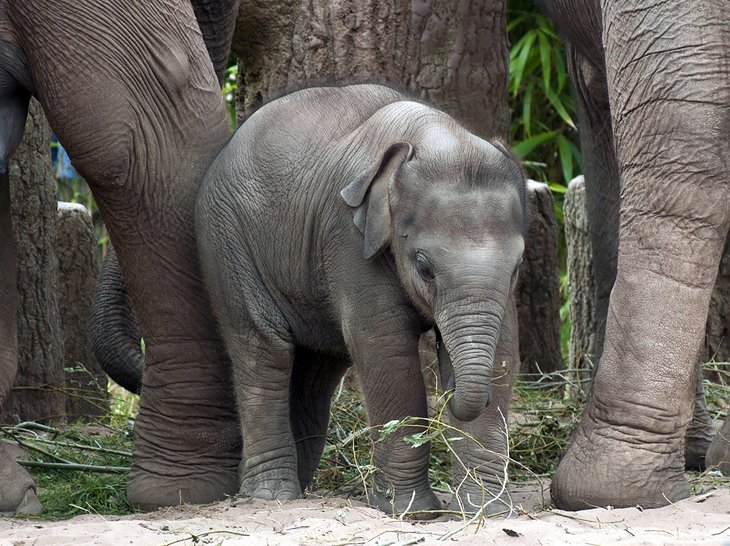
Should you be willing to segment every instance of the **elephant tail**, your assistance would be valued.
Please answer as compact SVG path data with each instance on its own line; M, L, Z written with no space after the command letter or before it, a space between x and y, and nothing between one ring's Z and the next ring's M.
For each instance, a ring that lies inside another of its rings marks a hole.
M141 336L135 314L129 305L126 286L118 260L114 249L110 246L99 277L91 310L91 333L92 347L98 362L111 379L129 391L139 394L141 390L144 359L141 344Z

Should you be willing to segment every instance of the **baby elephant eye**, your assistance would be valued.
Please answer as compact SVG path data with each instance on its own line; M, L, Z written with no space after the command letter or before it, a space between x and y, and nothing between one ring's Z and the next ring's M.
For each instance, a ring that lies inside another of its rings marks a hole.
M415 257L415 263L416 269L418 273L422 280L426 282L430 282L434 279L434 275L432 267L425 255L421 251L417 251Z

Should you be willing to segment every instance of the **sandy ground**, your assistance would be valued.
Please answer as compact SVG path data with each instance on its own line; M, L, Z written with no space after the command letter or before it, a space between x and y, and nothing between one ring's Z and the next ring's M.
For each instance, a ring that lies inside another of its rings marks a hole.
M186 506L124 517L82 516L61 522L49 522L11 518L0 519L0 546L88 545L181 546L208 544L229 546L250 545L338 545L401 546L416 544L454 543L464 545L501 544L510 545L615 544L706 544L730 546L730 489L716 489L660 509L596 509L579 512L568 512L541 509L539 489L534 486L521 486L512 495L518 511L510 517L489 519L470 524L455 519L420 523L390 518L358 501L334 498L299 500L281 505L259 501L228 501L206 506Z

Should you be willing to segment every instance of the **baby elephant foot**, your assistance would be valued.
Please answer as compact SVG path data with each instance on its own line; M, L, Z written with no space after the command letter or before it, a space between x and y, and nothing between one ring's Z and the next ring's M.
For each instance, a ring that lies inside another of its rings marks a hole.
M265 500L288 501L296 499L302 496L302 492L298 480L289 478L266 478L258 479L244 480L240 490L240 495Z
M393 493L392 489L376 485L368 496L369 503L388 515L397 516L405 514L410 518L421 520L432 519L438 516L442 506L429 486Z

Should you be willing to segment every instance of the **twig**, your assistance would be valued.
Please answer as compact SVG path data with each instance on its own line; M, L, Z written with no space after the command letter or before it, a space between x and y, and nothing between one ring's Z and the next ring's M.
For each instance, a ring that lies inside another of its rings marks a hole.
M74 464L70 461L62 458L48 451L38 447L26 442L22 439L14 435L12 436L20 446L39 453L46 456L56 460L60 464Z
M43 439L45 438L34 437L32 441L50 445L54 445L62 447L75 448L75 449L99 452L123 456L131 458L132 452L111 449L100 447L67 442L58 441Z
M186 537L170 542L164 544L161 546L171 546L175 544L189 540L193 540L193 543L198 543L200 540L200 538L216 534L229 534L229 535L246 537L251 536L250 533L244 533L225 530L215 530L213 531L204 532L197 534L189 533L191 537Z
M29 461L19 460L18 464L27 467L52 469L59 470L80 471L117 474L123 474L130 471L130 467L103 466L89 465L74 463L56 463L37 461Z

